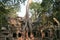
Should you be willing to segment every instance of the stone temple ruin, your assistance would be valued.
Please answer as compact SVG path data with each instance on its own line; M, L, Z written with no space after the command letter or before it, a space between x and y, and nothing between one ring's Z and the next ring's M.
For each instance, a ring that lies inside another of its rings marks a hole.
M21 29L22 24L20 23L23 23L24 25L22 18L18 17L16 18L8 18L8 24L9 22L8 27L8 29L7 29L4 27L1 28L0 35L0 40L17 40L21 35L22 30Z
M16 18L9 18L8 21L9 24L8 24L8 29L5 28L5 27L2 27L0 31L0 40L21 40L19 39L21 37L21 35L23 35L24 33L22 33L24 31L22 30L23 28L22 28L25 25L25 21L24 21L25 20L19 17ZM41 38L42 37L42 38L45 37L45 38L50 38L52 35L50 35L50 32L52 34L53 32L52 29L48 27L46 28L45 27L42 27L42 28L40 27L37 32L37 30L33 30L33 32L34 34L33 35L34 35L34 37L38 37ZM60 38L59 34L60 35L60 32L59 31L60 31L60 28L58 27L58 30L57 30L57 27L54 27L55 29L54 33L57 38ZM50 25L51 27L53 27L53 25ZM41 30L41 29L43 29ZM42 31L42 30L44 30ZM40 33L40 32L42 32ZM55 33L55 32L57 32ZM39 30L40 30L40 31ZM50 30L50 31L49 31ZM27 34L27 33L26 33ZM42 33L42 34L41 33ZM45 33L45 34L44 33ZM44 34L44 35L43 34ZM43 36L42 36L43 35ZM36 39L37 40L37 39Z

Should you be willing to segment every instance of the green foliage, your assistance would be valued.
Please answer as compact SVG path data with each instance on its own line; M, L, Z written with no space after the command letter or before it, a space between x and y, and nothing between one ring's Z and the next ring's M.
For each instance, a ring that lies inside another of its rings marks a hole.
M46 11L45 8L42 7L40 3L34 2L30 5L30 9L33 9L34 11L32 18L32 20L35 20L35 21L38 20L38 23L41 21L43 25L44 24L47 22L47 16L45 14ZM36 19L34 19L34 18L35 18ZM42 20L40 20L40 19L41 19Z
M3 26L7 28L8 24L8 18L7 20L8 15L10 17L15 17L17 15L15 15L17 11L17 10L14 6L14 8L10 6L11 7L6 6L3 2L0 2L0 28ZM16 5L15 4L15 6L16 6Z
M48 11L52 4L53 4L53 0L43 0L41 4L41 5L43 8L43 10Z
M36 2L32 2L30 6L30 9L34 11L33 13L32 11L32 16L33 14L32 19L32 20L36 20L43 9L41 6L41 4ZM38 15L38 16L37 17L37 15Z
M58 0L57 2L57 0L54 2L53 11L53 16L57 18L58 20L59 22L60 20L60 16L59 18L60 14L60 1Z
M0 28L3 26L7 28L8 26L8 18L7 20L8 16L11 17L16 17L16 15L17 17L16 12L20 10L20 2L23 3L27 0L1 0L3 1L0 0Z
M41 3L34 2L32 4L31 2L30 9L35 9L33 10L38 12L42 10L42 8L40 4Z
M5 5L1 2L0 1L1 6L0 4L0 29L2 26L6 26L7 24L7 19L6 18L9 11L10 10L5 9Z
M54 17L57 18L60 21L60 17L59 16L60 16L60 1L55 2L54 0L43 0L41 4L39 3L34 2L30 5L30 9L33 9L34 10L33 16L34 16L34 14L36 14L35 17L37 17L38 16L38 18L35 20L40 19L40 22L42 20L42 24L44 24L47 23L47 21L52 21L53 24L53 19ZM51 16L47 17L46 13L49 13L49 15L51 15ZM34 19L34 17L31 18ZM36 12L38 13L36 14ZM39 14L39 16L37 14ZM41 18L41 19L40 18Z

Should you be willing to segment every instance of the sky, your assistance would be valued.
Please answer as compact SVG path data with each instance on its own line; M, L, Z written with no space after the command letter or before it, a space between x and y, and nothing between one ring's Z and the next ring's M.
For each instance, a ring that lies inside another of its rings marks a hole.
M27 0L25 2L25 6L24 4L20 4L21 9L19 9L21 10L17 12L17 15L20 17L24 17L26 13L26 10ZM40 2L38 1L42 2L42 0L33 0L33 2L37 2L35 1ZM29 13L29 14L31 18L31 13Z

